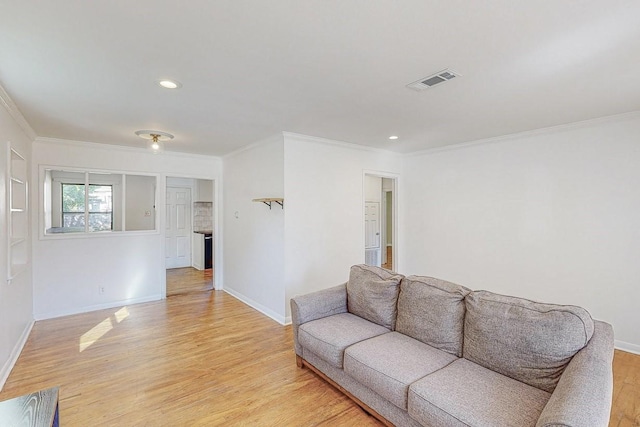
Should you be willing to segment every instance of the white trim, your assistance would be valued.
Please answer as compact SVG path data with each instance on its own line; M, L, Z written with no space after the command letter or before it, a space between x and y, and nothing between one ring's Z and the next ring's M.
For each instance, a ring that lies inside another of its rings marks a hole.
M358 150L372 152L383 153L387 155L392 155L402 157L404 154L370 146L357 144L343 141L333 140L325 138L306 135L289 132L282 132L283 136L302 140L306 142L318 143L328 145L336 146Z
M616 348L623 351L640 355L640 345L629 343L623 341L615 340L614 345L615 343L615 348Z
M279 141L284 143L284 138L282 132L274 135L257 141L241 147L228 153L223 155L221 158L225 160L234 157L239 154L261 146L262 145L275 142L279 142Z
M223 291L242 302L272 319L282 325L285 325L287 321L287 318L280 315L272 310L236 291L228 289L223 289Z
M120 151L142 153L155 156L159 155L152 153L149 149L140 147L135 147L117 144L112 144L98 143L86 141L71 140L65 139L45 137L37 137L34 142L37 143L50 144L54 144L66 146L81 147L89 147L97 149L102 149L111 151L116 150ZM219 156L200 154L196 154L174 151L170 151L165 149L164 153L160 155L167 155L180 157L204 159L215 159L221 162L222 158Z
M77 314L112 308L148 302L158 301L164 298L159 294L156 295L110 302L73 309L68 310L54 311L43 313L34 313L35 321L44 320Z
M426 155L441 152L466 148L480 145L489 144L541 135L582 128L594 125L613 122L629 120L640 118L640 110L620 114L607 116L591 119L536 129L508 134L487 138L447 145L421 150L403 154L404 157L409 157Z
M3 387L20 355L27 341L31 331L36 321L31 320L27 325L23 331L19 339L16 343L8 359L5 363L0 372L0 391L2 391Z
M25 118L5 89L0 84L0 101L7 111L21 128L30 141L34 141L37 137L37 135Z

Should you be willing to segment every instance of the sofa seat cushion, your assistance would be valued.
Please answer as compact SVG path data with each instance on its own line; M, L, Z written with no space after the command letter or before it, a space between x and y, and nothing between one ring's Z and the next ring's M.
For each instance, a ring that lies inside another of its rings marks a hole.
M587 344L591 338L594 328L593 320L585 309L575 306L540 303L520 298L496 294L486 291L473 291L465 299L467 311L465 319L463 357L490 369L548 392L553 392L565 368L575 354Z
M344 351L348 346L373 337L390 332L388 329L349 313L341 313L305 323L299 327L298 336L299 341L303 348L312 352L336 368L342 368Z
M393 332L362 341L347 348L344 357L344 369L346 373L402 409L407 409L407 396L409 385L419 379L449 364L458 358L449 353L439 350L398 332Z
M465 359L459 359L444 368L411 384L408 395L408 411L411 417L423 425L470 426L480 427L485 426L520 427L535 426L539 416L550 397L549 393L497 373Z

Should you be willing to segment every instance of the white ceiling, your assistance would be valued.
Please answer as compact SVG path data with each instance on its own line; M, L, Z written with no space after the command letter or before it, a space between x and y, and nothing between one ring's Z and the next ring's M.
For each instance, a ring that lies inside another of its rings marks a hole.
M137 129L157 129L175 134L175 140L167 144L167 150L216 155L221 155L284 130L403 152L408 152L631 111L640 110L640 1L546 0L529 1L509 0L472 1L466 0L161 0L0 0L0 81L39 136L143 147L145 142L134 135ZM423 92L412 91L404 85L446 68L459 72L462 77ZM183 88L171 92L156 85L156 78L171 77L183 83ZM392 133L401 136L396 142L387 139Z

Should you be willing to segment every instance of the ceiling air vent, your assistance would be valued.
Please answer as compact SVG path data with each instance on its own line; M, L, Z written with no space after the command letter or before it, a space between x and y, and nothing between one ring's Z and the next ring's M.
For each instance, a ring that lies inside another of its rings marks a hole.
M437 73L421 79L407 85L408 88L418 91L421 91L432 87L448 81L460 76L461 75L449 69L445 69Z

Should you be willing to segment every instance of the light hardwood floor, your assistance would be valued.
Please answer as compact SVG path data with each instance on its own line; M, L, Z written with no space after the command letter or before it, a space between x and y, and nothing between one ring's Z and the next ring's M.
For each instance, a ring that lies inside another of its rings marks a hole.
M640 356L626 352L615 350L613 367L614 379L614 383L613 404L609 427L635 427L640 426Z
M393 250L391 246L388 246L386 250L386 257L385 261L381 266L386 269L391 270L393 270L392 257L392 250Z
M296 368L290 326L282 326L221 291L189 293L170 297L164 301L129 306L37 322L19 359L0 395L3 400L52 386L60 386L60 406L61 426L210 426L214 425L289 426L380 426L378 422L309 370ZM638 426L640 418L640 356L616 351L614 366L614 405L610 426Z
M184 268L166 269L166 280L167 296L181 294L189 292L195 292L212 290L214 286L213 281L213 269L200 270L190 267Z

